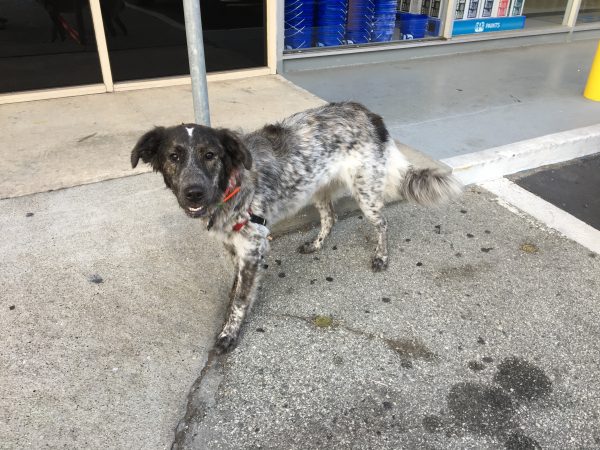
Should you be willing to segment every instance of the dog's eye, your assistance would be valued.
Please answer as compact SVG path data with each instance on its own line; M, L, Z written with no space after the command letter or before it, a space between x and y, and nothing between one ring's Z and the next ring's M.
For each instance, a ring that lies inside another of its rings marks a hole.
M176 153L172 153L168 155L170 156L169 157L170 161L174 162L178 162L179 160L179 155Z
M215 156L213 152L207 152L205 155L205 159L208 160L212 160L214 157Z

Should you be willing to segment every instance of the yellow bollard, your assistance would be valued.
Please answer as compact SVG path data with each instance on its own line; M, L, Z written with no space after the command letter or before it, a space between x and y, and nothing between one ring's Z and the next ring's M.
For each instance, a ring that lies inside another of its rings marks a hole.
M585 89L583 95L588 99L595 101L600 101L600 41L592 64Z

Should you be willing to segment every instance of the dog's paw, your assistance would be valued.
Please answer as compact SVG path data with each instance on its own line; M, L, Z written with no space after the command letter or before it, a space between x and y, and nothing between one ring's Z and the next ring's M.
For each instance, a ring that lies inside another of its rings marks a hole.
M218 337L215 344L215 348L218 354L223 354L228 352L234 349L237 343L237 337L230 334L226 334L222 333Z
M377 256L372 259L372 270L375 272L380 272L386 270L388 266L388 261L387 257L381 257Z
M308 254L313 253L318 249L313 242L305 242L305 243L299 246L298 248L298 252L304 254Z

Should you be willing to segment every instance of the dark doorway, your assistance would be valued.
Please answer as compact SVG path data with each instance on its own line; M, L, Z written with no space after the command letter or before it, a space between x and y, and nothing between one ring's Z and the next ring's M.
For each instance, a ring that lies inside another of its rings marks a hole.
M188 75L189 71L182 0L101 0L105 29L114 82L172 76ZM201 0L207 72L266 66L266 42L264 12L264 0Z

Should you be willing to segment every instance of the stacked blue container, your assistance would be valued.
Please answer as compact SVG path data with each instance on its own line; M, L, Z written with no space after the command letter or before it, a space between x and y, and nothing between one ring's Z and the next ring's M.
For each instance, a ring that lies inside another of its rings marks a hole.
M345 32L348 9L348 0L319 0L317 7L317 46L335 46L345 44Z
M284 19L284 44L286 49L297 49L311 47L313 42L313 25L315 9L315 0L286 0L285 4Z
M349 0L347 25L346 30L346 39L348 44L359 44L366 43L370 41L373 28L373 19L375 11L375 0Z
M371 42L384 42L392 40L396 18L396 12L397 0L375 0L375 6L373 20L373 28L371 38Z

